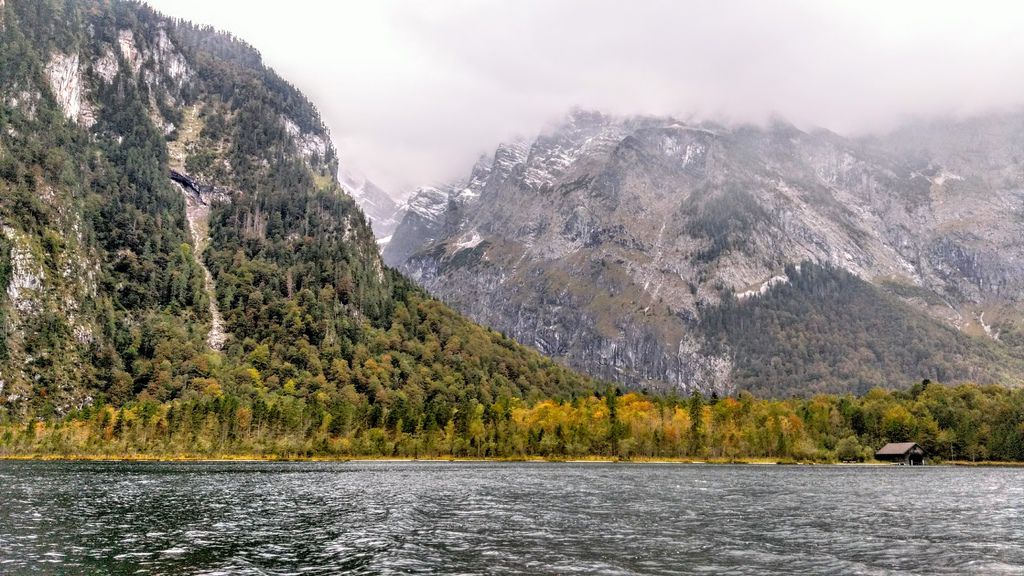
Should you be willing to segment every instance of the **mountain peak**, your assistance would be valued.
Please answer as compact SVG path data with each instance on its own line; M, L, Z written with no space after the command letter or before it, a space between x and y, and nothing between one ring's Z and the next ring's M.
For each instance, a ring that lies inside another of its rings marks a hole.
M490 172L474 169L474 194L464 198L449 192L446 205L436 193L432 207L447 206L445 215L432 211L430 225L399 225L405 247L385 256L440 297L471 316L594 375L631 384L719 390L752 382L737 373L728 349L709 344L722 336L705 332L704 320L731 301L731 294L773 294L786 267L806 262L827 268L820 281L842 283L847 272L865 283L865 290L897 294L899 314L922 318L920 326L950 325L974 331L979 311L998 301L1003 325L1020 321L1012 311L1024 290L1024 252L1013 242L1024 230L1000 205L1024 211L1023 195L992 179L984 196L966 184L974 173L1005 173L1012 163L1007 156L1001 168L979 163L967 169L921 172L921 165L947 165L948 156L923 164L886 145L824 133L808 134L778 117L765 127L688 124L671 118L644 116L624 118L577 110L530 142L498 145ZM967 205L986 222L986 230L967 233L961 228ZM894 378L915 379L914 367L890 365L881 385ZM977 359L941 369L966 377L974 373L964 367ZM969 194L972 199L947 203L950 194ZM989 323L981 336L998 332ZM993 375L1008 365L991 366Z

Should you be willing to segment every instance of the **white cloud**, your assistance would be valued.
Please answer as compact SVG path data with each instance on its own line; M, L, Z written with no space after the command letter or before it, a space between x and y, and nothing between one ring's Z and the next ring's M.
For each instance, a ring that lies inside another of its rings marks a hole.
M268 63L310 96L323 113L347 165L365 173L393 191L465 175L478 155L514 134L531 134L575 105L619 113L651 113L757 122L775 113L802 125L819 125L850 134L885 129L911 116L970 114L1024 103L1024 34L1024 5L1012 2L868 1L849 2L791 1L676 2L653 0L518 0L514 2L445 0L427 2L389 0L260 2L237 0L150 0L151 5L170 14L231 31L260 49Z

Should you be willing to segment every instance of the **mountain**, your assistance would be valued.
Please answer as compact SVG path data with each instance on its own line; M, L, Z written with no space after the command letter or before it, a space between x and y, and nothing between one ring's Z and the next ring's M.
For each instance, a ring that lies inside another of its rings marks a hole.
M687 123L660 117L619 118L578 110L531 142L503 144L459 184L420 193L430 217L408 213L393 235L403 241L385 251L384 258L462 312L593 375L640 387L728 392L743 388L774 394L863 391L875 385L894 386L922 379L1020 382L1024 348L1021 300L1024 296L1024 171L1021 167L1024 115L922 123L877 138L849 139L824 130L803 131L778 119L766 127ZM910 355L892 350L901 346L915 350Z
M448 209L448 194L434 187L422 187L417 189L403 207L399 221L402 226L397 225L382 250L384 261L402 262L423 245L437 240L443 231L444 219Z
M247 430L250 422L279 422L279 430L322 428L334 435L386 426L392 430L436 430L454 421L462 430L478 405L516 397L569 397L592 390L592 382L494 332L470 323L382 264L369 223L338 181L339 161L316 108L295 88L263 65L258 51L232 36L162 16L140 3L121 1L0 0L0 382L0 418L54 417L116 405L137 404L142 413L174 425L184 406L197 406Z
M426 246L458 233L463 222L465 211L475 204L492 171L494 161L484 156L475 165L467 183L449 185L441 188L426 186L417 188L395 217L399 222L388 245L382 251L382 257L385 263L394 267L400 266L414 254ZM505 160L504 156L499 156L497 161L499 168Z
M404 215L406 210L405 206L396 202L386 192L371 181L343 171L339 178L345 192L350 195L368 218L379 245L386 245L398 224Z

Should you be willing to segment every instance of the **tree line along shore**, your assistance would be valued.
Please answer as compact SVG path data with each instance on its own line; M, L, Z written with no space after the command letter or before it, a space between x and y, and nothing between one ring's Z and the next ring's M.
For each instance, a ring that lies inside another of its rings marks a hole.
M948 386L923 382L903 391L874 389L862 396L821 395L806 399L764 400L745 392L726 398L628 393L614 389L567 398L534 400L504 396L487 405L471 398L454 406L428 406L416 411L337 401L327 403L284 395L246 398L215 392L165 402L135 401L121 407L94 405L60 418L0 422L0 457L84 459L425 459L707 461L716 462L871 462L876 449L888 442L917 441L935 462L1024 462L1024 390L971 384Z

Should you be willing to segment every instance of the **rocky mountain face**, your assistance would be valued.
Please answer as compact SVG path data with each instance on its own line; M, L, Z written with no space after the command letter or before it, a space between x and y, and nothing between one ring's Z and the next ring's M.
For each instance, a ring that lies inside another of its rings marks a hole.
M848 274L878 296L879 307L917 327L901 334L908 341L922 337L921 330L953 328L958 361L947 363L942 350L929 349L916 360L889 366L880 354L860 357L884 365L868 374L770 383L776 392L864 389L873 385L900 385L919 378L1021 380L1015 364L1022 348L1021 300L1024 296L1024 115L914 125L883 137L851 140L826 131L806 132L780 121L765 127L683 123L670 118L615 118L592 112L578 112L531 143L501 144L492 157L479 162L465 182L441 190L423 189L410 200L423 208L406 214L383 258L468 315L589 373L636 386L727 391L768 386L738 346L743 322L728 323L730 335L704 321L726 305L753 316L765 294L793 280L785 270L802 263L825 267L830 277ZM817 284L800 284L811 292L852 285L815 276ZM822 320L781 315L770 326ZM837 300L835 306L871 306L872 298ZM858 310L853 317L871 317L872 310ZM780 329L764 337L799 333ZM814 313L830 315L828 303Z
M353 198L370 221L372 229L379 245L384 246L389 242L395 229L406 213L406 206L397 202L386 192L370 180L343 172L340 176L341 183L346 192Z
M548 396L589 389L589 381L490 331L480 328L429 298L382 262L368 222L337 178L338 160L316 108L296 89L263 64L258 51L230 35L165 17L140 3L123 1L0 0L0 422L27 417L57 417L102 406L141 403L142 413L165 417L174 402L189 400L251 418L254 412L294 414L295 422L344 430L380 427L438 428L483 402L529 394ZM369 198L384 198L367 182L357 191Z
M426 243L431 243L439 239L443 231L449 200L448 193L433 187L421 187L416 190L409 201L402 205L402 213L396 213L396 220L399 215L401 226L397 226L383 247L382 256L386 262L402 262Z

